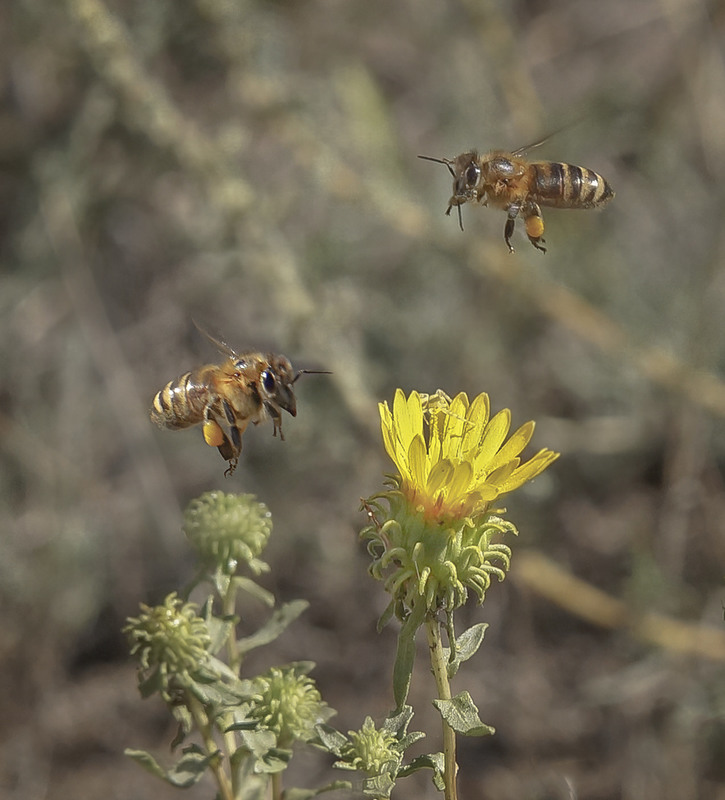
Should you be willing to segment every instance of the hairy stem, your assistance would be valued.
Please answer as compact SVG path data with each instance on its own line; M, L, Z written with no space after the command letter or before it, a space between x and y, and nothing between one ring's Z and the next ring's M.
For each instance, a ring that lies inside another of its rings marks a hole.
M228 777L223 767L219 749L212 733L212 728L207 715L200 701L188 691L186 699L190 711L203 740L205 749L209 755L218 754L210 760L210 767L213 773L219 789L219 797L223 800L234 800L232 788Z
M239 675L242 659L237 642L235 626L231 626L227 641L227 649L229 665L232 670ZM230 581L225 595L223 599L222 615L226 616L231 616L235 614L237 589L233 581Z
M272 800L281 800L282 796L282 773L272 773Z
M432 669L436 684L439 700L451 700L451 691L447 673L446 662L441 639L439 622L434 614L429 614L426 618L426 630L431 660ZM443 730L444 773L443 775L445 800L457 800L457 794L456 781L458 766L456 762L456 742L455 733L444 719L442 722Z

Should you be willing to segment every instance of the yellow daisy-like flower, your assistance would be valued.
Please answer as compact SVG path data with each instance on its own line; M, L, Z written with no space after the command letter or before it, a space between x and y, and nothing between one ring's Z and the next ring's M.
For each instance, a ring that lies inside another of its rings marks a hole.
M432 396L412 392L407 398L399 388L395 395L392 412L385 401L379 405L384 446L400 473L399 489L414 510L422 511L426 519L440 521L475 517L487 512L498 498L536 477L558 457L558 453L544 448L523 464L520 455L531 439L536 425L533 421L525 423L505 441L510 429L511 417L509 409L504 409L491 418L489 396L482 392L471 403L464 392L451 399L440 391Z

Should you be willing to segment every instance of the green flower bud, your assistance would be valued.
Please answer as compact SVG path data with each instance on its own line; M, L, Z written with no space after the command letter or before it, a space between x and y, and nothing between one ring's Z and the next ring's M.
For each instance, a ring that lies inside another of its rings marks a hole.
M372 719L367 716L360 731L348 731L349 740L342 748L339 766L363 772L369 776L378 776L389 770L395 773L401 757L396 736L390 732L376 728Z
M259 721L261 726L275 733L279 747L289 747L296 740L307 741L315 735L315 726L328 718L333 713L322 699L313 680L293 666L282 667L272 667L267 674L254 679L256 691L252 701L250 717Z
M208 650L211 639L204 619L197 615L195 604L184 602L173 593L168 595L162 605L151 607L141 603L141 614L137 617L128 619L123 631L128 637L131 647L131 655L135 656L143 671L155 673L160 681L159 689L168 700L170 683L185 684L187 677L197 672L206 664L209 655Z
M183 530L205 564L215 565L223 572L230 575L236 571L240 562L246 564L256 575L267 569L267 565L257 558L266 546L272 527L271 515L265 504L256 501L252 494L229 494L219 491L211 491L190 502L184 514Z

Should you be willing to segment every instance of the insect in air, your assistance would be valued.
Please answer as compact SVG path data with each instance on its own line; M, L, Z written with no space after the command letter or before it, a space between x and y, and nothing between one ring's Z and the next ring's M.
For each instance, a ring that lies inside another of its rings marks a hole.
M494 150L482 155L475 150L460 154L453 159L418 156L423 159L446 165L453 178L453 191L446 212L449 216L453 207L457 207L460 227L463 231L461 206L468 201L501 208L508 213L503 235L510 252L515 252L511 242L517 217L523 217L526 232L530 242L538 250L546 253L541 206L568 209L588 209L604 205L614 197L614 192L609 184L602 176L587 168L564 163L548 161L529 161L524 156L527 151L542 144L545 139L512 152Z
M230 476L237 466L242 447L243 434L250 423L257 425L268 418L272 419L275 437L278 431L282 440L282 410L294 417L297 413L294 385L300 375L322 371L304 370L294 371L290 362L285 356L258 352L237 353L223 341L219 341L201 330L226 357L222 363L200 366L167 383L154 397L150 417L160 427L178 431L201 423L204 439L209 446L216 446L224 459L230 463L224 475Z

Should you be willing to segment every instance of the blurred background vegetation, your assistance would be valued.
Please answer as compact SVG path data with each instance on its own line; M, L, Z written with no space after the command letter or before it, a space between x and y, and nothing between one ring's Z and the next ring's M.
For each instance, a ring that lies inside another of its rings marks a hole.
M121 755L125 745L164 751L174 732L160 703L140 700L120 629L126 616L185 583L193 568L178 525L187 500L208 489L254 492L275 515L267 584L281 599L307 598L312 606L295 628L249 666L314 657L317 680L343 731L388 712L395 628L374 632L386 599L369 577L356 533L365 521L358 500L375 492L390 465L381 447L376 404L395 390L490 392L493 408L511 407L515 425L536 418L535 446L561 450L561 461L509 504L520 530L510 577L469 617L491 623L483 649L459 676L498 735L461 744L461 796L504 800L725 799L724 489L725 343L725 4L712 0L458 0L454 2L354 0L152 0L16 0L0 9L0 349L0 501L3 521L0 542L0 791L4 798L169 798L175 795ZM217 356L191 319L223 335L232 345L282 351L299 367L333 370L298 382L298 418L285 420L286 442L272 438L270 424L248 432L239 468L233 478L199 432L159 432L148 421L150 398L170 379ZM415 156L454 156L463 150L518 147L558 131L534 156L583 164L607 176L618 197L602 212L545 211L548 254L536 252L517 229L514 256L504 247L502 211L463 207L465 232L443 214L451 190L448 171ZM302 762L296 779L307 786L329 778L328 763ZM424 673L412 693L421 705L416 730L435 722L424 701L432 691ZM434 797L433 787L424 779L400 784L398 798ZM202 783L184 796L208 799L212 785ZM263 612L252 607L244 624L252 627Z

